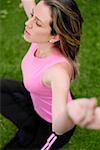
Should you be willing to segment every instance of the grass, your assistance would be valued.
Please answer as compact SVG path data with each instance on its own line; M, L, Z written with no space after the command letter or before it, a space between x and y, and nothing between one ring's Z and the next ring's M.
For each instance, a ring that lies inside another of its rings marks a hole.
M79 6L83 16L84 20L83 33L81 42L80 53L78 59L80 63L80 73L77 79L72 83L71 87L75 96L78 97L89 97L96 96L98 101L98 105L100 105L100 57L99 53L100 47L100 27L99 23L100 17L100 1L98 0L76 0ZM24 23L27 19L23 10L19 7L20 1L20 0L15 1L11 0L0 0L0 78L6 78L22 80L22 75L20 65L21 61L27 50L29 46L29 44L24 41L22 37L22 35L24 27ZM74 135L71 139L71 141L62 149L71 150L100 150L100 131L83 129L82 129L78 127L77 128ZM2 116L0 114L0 149L12 138L17 131L17 128L8 120Z

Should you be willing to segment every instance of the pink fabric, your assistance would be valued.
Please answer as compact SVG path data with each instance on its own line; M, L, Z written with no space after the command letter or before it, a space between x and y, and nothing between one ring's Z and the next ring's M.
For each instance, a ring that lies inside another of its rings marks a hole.
M43 84L42 79L44 72L51 66L57 63L62 63L60 62L68 63L66 58L58 52L56 51L52 54L48 56L45 58L39 58L34 55L35 52L38 47L39 46L35 43L33 43L30 47L27 53L24 57L21 64L23 79L24 85L25 87L30 93L34 107L35 110L39 115L41 117L45 120L51 123L52 121L51 107L52 101L52 92L51 88L47 87ZM70 101L72 100L70 92L70 90L68 96L68 101Z

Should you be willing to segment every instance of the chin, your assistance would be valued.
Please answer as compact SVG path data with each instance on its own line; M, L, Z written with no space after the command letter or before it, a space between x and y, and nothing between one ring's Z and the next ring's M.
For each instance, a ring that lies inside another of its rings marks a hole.
M32 42L31 40L27 38L23 35L24 40L29 43L33 43Z

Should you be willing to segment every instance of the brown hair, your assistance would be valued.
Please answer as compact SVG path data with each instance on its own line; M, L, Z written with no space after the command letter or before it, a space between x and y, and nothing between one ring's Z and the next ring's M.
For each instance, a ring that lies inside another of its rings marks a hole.
M82 24L83 20L81 16L80 10L78 9L77 5L74 0L43 0L47 6L48 5L50 7L52 14L52 22L50 23L51 29L51 34L54 35L58 34L60 38L60 41L55 43L54 46L58 47L63 55L67 58L72 65L73 66L74 74L74 78L75 78L78 72L78 67L76 57L79 51L80 42L80 38L82 29Z

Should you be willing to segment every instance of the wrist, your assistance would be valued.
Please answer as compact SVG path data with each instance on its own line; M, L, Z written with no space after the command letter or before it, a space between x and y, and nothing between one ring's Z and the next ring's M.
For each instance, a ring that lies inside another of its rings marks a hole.
M74 123L75 124L73 119L70 113L72 111L70 109L72 108L70 107L73 103L73 101L70 102L68 102L66 112L67 110L67 115L68 119Z

